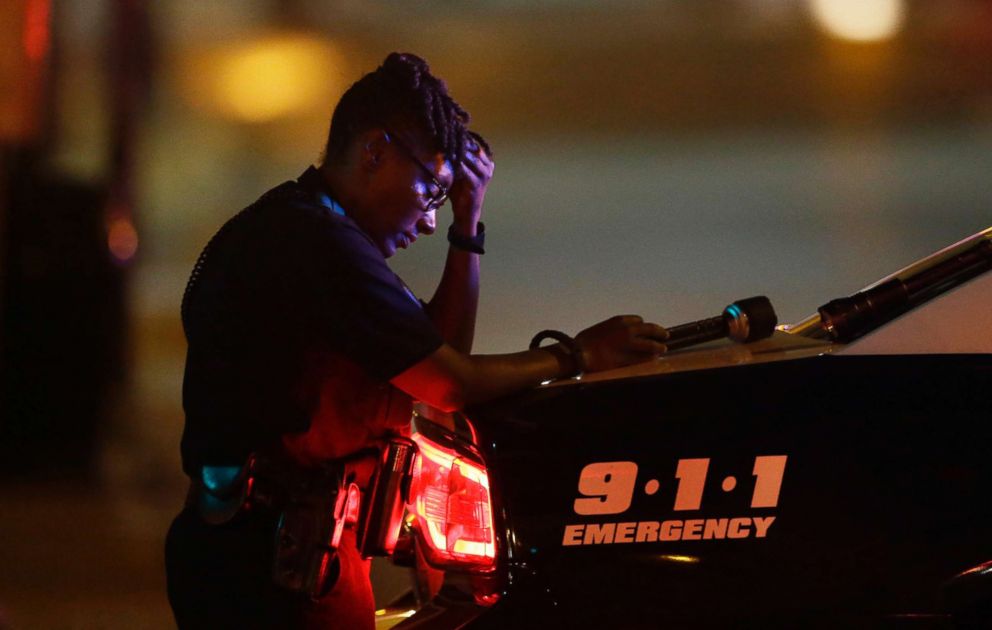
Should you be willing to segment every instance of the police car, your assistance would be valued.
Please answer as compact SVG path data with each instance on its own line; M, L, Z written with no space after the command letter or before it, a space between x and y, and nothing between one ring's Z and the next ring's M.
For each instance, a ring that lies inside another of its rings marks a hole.
M367 553L389 553L397 564L412 567L412 593L382 616L397 628L640 627L869 627L914 628L992 627L992 272L992 227L907 268L854 295L826 303L816 315L794 325L779 326L766 338L741 344L726 338L672 351L656 361L560 382L455 415L420 407L413 442L385 454L374 506L365 506Z

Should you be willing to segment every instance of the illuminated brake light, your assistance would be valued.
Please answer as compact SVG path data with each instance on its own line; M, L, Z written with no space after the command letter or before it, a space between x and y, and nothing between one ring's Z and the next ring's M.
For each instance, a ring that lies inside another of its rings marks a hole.
M458 455L455 451L443 447L416 433L413 437L419 448L419 455L415 464L408 508L415 516L418 528L426 544L426 556L435 564L473 565L482 569L492 566L495 555L495 545L488 476L485 468Z

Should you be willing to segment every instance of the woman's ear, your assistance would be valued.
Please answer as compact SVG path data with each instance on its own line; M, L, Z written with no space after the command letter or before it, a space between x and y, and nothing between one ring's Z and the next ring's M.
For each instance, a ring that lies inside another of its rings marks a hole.
M368 170L373 170L378 169L383 160L385 149L388 143L384 130L371 130L362 136L362 141L361 162L363 167Z

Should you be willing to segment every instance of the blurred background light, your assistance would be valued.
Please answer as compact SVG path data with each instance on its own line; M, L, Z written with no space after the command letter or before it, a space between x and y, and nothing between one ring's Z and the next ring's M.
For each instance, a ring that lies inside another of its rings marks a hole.
M0 629L25 627L176 628L166 597L161 543L189 488L179 460L185 340L179 310L187 279L204 245L226 220L269 188L298 174L320 154L333 107L345 88L397 49L425 56L495 148L499 169L485 201L489 241L475 349L483 353L518 351L535 331L550 326L572 332L622 309L669 325L706 317L741 295L767 294L785 323L992 223L992 3L987 0L753 0L681 2L674 0L493 0L486 2L363 0L0 0L0 285L0 338L20 354L0 354L9 378L0 400L0 515ZM449 245L436 235L389 261L416 294L432 295ZM406 571L379 562L373 570L378 604L395 600L408 586Z
M810 9L819 27L830 35L841 39L864 42L880 41L892 38L900 29L904 21L905 11L905 0L810 0Z
M20 0L16 2L6 0L0 3L0 94L0 144L8 142L21 142L37 134L41 118L43 89L48 76L43 63L50 46L49 16L50 12L49 0Z
M125 217L112 218L108 223L108 229L107 240L108 248L115 259L120 263L126 263L133 259L138 249L138 234L131 220Z
M26 25L24 32L24 49L30 61L37 62L43 57L48 47L50 33L49 26L49 19L50 7L49 0L30 0L27 6Z
M307 114L317 109L325 110L332 95L341 92L340 70L341 58L334 46L325 39L303 34L266 35L244 43L231 44L203 55L197 65L204 70L185 77L188 98L197 105L234 120L250 123L258 123Z

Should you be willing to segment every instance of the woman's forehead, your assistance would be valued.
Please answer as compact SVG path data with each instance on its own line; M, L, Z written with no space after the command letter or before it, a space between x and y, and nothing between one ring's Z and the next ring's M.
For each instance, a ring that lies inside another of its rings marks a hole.
M450 161L446 159L443 153L437 152L434 157L434 160L428 162L428 166L432 168L437 178L445 188L450 188L454 181L455 175L454 167Z

